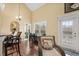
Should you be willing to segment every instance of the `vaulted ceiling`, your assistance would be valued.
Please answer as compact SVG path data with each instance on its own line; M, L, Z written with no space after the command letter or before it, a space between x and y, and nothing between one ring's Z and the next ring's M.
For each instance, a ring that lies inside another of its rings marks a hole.
M39 8L46 4L47 3L26 3L26 6L32 11L34 11Z
M25 3L26 6L32 11L34 11L39 8L46 4L47 3ZM4 10L5 6L5 4L1 3L0 4L0 9L1 11Z

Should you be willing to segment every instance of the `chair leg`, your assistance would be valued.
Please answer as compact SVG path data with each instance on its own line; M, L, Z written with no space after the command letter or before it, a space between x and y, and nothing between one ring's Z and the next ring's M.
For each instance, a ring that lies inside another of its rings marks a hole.
M15 47L17 52L17 56L18 54L18 47L16 43Z
M5 56L7 56L7 48L5 46Z
M2 49L3 47L2 51L2 55L5 56L5 46L3 44L3 46Z
M18 44L18 51L20 56L21 56L20 49L19 42Z

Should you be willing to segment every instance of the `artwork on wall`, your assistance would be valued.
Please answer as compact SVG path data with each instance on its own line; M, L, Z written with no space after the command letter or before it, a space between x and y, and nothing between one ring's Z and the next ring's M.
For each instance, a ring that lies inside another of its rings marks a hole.
M79 10L79 3L65 3L64 6L64 12L67 13L74 11Z
M10 24L10 31L12 32L15 27L16 31L19 31L19 23L16 21L12 21Z

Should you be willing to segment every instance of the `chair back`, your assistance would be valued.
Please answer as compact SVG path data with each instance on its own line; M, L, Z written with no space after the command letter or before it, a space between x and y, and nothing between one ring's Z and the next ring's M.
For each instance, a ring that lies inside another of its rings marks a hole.
M61 56L59 55L64 56L65 56L64 50L60 47L57 45L56 46L55 40L55 36L40 36L38 43L39 48L38 51L38 55L41 56L45 55L49 55L52 56L50 55L55 56Z
M18 32L16 36L19 37L20 37L22 32Z
M55 45L55 37L53 36L41 36L40 39L40 43L42 48L47 49L52 49Z
M11 35L7 35L4 39L3 44L7 44L12 42L11 38L13 37Z

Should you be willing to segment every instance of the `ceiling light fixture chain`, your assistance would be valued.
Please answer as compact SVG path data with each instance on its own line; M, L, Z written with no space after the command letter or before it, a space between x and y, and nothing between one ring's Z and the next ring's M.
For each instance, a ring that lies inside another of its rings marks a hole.
M20 8L20 3L18 3L18 16L17 14L16 19L20 21L22 18Z
M19 6L18 5L19 9L19 12L18 19L21 20L20 11L20 3L18 4Z

